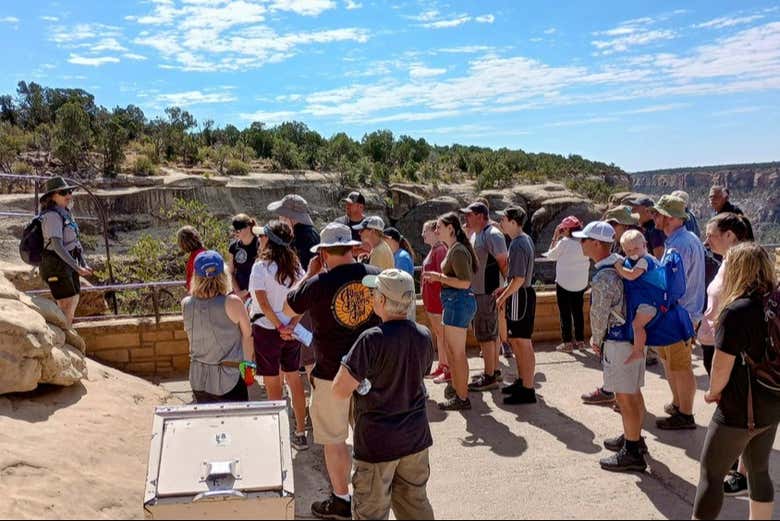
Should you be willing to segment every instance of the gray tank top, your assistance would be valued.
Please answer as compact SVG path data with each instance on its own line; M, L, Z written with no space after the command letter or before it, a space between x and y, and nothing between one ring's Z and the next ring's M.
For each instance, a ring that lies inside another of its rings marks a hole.
M239 363L243 358L241 327L231 321L225 310L226 296L221 296L208 300L204 300L191 297L185 298L183 302L184 328L188 335L190 346L190 383L194 391L203 391L216 396L225 395L235 388L240 377L238 368L222 366L222 362L227 361Z

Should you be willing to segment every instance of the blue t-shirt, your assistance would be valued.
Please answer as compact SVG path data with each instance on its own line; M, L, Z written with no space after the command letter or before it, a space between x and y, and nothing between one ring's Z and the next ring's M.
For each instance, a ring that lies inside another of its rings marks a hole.
M404 249L399 249L394 255L394 262L396 268L407 272L414 278L414 264L410 254Z
M685 270L686 292L679 303L689 314L692 322L696 325L703 317L706 301L705 262L705 251L701 240L682 226L668 237L666 243L666 250L675 249L681 256Z

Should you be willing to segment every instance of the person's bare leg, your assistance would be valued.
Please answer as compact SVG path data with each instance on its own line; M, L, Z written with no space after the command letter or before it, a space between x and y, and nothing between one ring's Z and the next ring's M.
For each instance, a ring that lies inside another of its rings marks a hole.
M468 387L469 373L468 362L466 354L466 348L467 330L463 328L458 328L450 326L445 326L445 342L448 352L448 359L450 362L450 369L452 377L452 384L459 398L463 400L467 399L468 395Z
M528 389L535 389L535 368L536 364L532 341L527 339L510 339L510 343L515 356L518 378L522 379L524 387Z
M640 347L644 350L646 346L647 338L646 326L651 322L654 317L646 314L638 314L632 324L634 333L634 349Z
M625 438L630 441L639 441L641 437L641 433L645 414L643 397L641 393L635 394L627 394L617 393L616 397L621 413Z
M764 503L750 500L750 515L749 519L758 521L769 520L773 519L774 506L774 502L768 503Z
M303 383L298 372L285 373L285 379L290 390L292 407L296 422L296 432L301 433L305 432L306 402L306 397Z
M485 374L493 376L497 368L498 354L497 346L495 340L487 342L481 342L480 344L484 361L485 369Z
M79 295L69 298L56 301L57 304L65 316L66 322L66 328L71 330L78 305L79 301Z
M324 450L326 465L330 479L334 494L341 496L345 496L349 494L349 478L352 467L352 462L350 452L346 443L325 445Z
M692 415L696 389L696 380L692 369L680 371L672 371L669 380L674 383L674 389L676 389L676 396L678 401L675 402L678 406L681 413L687 415Z
M433 333L436 339L438 358L438 363L444 366L448 366L444 334L444 327L442 323L442 315L428 314L429 320L431 324Z
M267 394L269 400L274 401L278 401L283 399L281 376L264 376L263 379Z
M669 368L669 362L659 357L663 367L666 378L672 394L672 403L679 408L680 406L680 401L677 390L676 385L674 381L673 374Z

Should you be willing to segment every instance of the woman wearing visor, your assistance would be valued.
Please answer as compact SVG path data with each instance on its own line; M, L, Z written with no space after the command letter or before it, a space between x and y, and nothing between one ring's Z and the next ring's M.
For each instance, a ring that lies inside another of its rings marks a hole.
M249 288L250 275L259 251L259 241L252 231L257 224L254 219L245 214L239 214L232 218L233 239L229 244L228 267L233 287L233 293L246 302L250 297Z

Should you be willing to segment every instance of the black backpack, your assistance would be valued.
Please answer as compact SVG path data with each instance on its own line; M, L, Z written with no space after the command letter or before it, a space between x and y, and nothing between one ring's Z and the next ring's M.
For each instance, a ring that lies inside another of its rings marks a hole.
M752 385L753 381L776 398L780 399L780 287L775 291L763 297L764 313L768 331L767 341L763 359L754 361L746 352L742 352L743 364L747 366L748 372L749 393L748 402L748 426L751 431L755 428Z
M43 252L45 248L42 226L42 217L47 212L43 212L34 218L24 229L20 243L19 250L21 259L27 264L31 266L37 267L41 265ZM63 219L63 229L64 227L64 217Z

